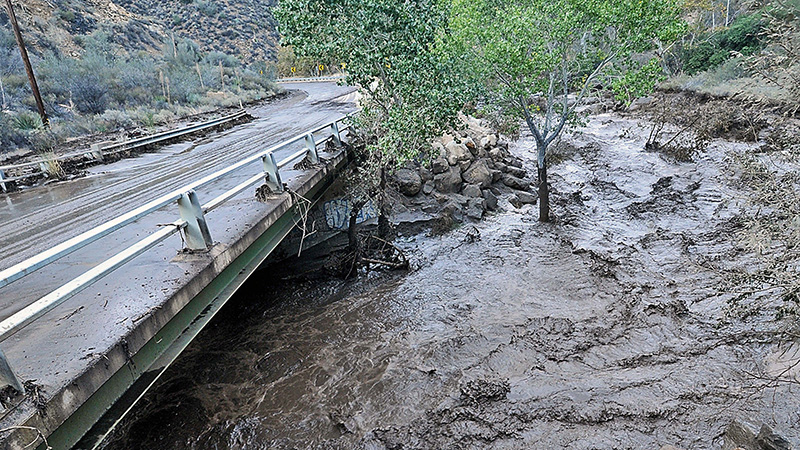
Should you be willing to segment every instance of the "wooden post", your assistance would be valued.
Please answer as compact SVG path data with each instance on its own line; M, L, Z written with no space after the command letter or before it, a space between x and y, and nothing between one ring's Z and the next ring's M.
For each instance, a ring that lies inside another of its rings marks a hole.
M28 55L20 29L16 18L11 0L6 0L6 6L10 21L12 25L16 40L20 50L21 55L31 86L32 90L42 122L45 127L49 127L49 120L45 111L44 106L31 64Z

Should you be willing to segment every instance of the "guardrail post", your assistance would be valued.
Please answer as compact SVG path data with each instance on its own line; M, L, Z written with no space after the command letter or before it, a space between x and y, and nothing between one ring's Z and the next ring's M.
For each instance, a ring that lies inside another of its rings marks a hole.
M332 138L333 138L334 143L337 147L342 145L341 144L341 137L339 129L338 124L337 122L333 122L331 125Z
M283 193L283 184L280 176L279 169L275 159L274 154L270 152L269 154L262 156L262 160L266 177L266 183L273 192L278 193Z
M305 136L305 144L308 151L308 155L312 163L315 164L319 163L319 157L317 151L314 135L310 133Z
M187 223L185 229L186 245L189 250L200 251L208 249L213 243L200 203L195 192L193 190L183 194L178 200L178 203L181 219Z
M91 149L89 155L94 159L101 162L105 159L104 158L101 144L91 144Z
M3 170L1 168L0 170L0 188L4 193L8 191L7 186L8 185L4 182L3 181L5 178L5 174Z
M22 394L24 394L25 390L23 385L11 368L1 348L0 350L0 388L6 386L10 386Z

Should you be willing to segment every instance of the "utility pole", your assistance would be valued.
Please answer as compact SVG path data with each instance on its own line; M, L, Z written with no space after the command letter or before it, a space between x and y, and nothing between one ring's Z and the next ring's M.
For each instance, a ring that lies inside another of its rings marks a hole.
M45 127L49 128L49 122L35 77L18 23L16 18L11 0L6 0L6 6L10 21L12 25L17 43L19 47L21 55L31 86L32 90L42 122Z

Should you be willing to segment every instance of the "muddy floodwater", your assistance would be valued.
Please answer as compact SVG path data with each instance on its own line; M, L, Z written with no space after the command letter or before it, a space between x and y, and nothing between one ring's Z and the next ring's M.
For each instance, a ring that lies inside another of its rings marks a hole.
M764 424L796 446L800 445L800 389L791 383L771 385L762 378L781 371L800 356L793 348L780 344L771 312L742 319L727 316L727 302L733 293L721 292L720 267L747 264L747 254L737 247L734 223L745 195L733 189L725 159L729 152L746 151L746 144L717 141L694 163L674 163L643 149L647 131L630 120L602 114L569 139L576 150L552 167L554 224L539 224L535 205L517 209L501 199L503 210L476 224L480 240L467 239L474 225L466 224L439 238L421 234L397 239L414 262L409 274L372 274L355 281L282 281L262 272L256 275L167 373L105 448L111 449L421 448L658 449L667 444L686 449L722 448L725 430L734 420L757 433ZM532 142L524 136L512 150L532 163Z

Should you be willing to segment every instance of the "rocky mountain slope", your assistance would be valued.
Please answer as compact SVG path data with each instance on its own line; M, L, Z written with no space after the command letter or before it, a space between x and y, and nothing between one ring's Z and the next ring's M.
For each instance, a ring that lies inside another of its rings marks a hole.
M172 39L190 38L199 44L201 50L223 52L237 57L246 65L254 62L275 60L278 37L275 23L270 11L276 0L96 0L27 0L14 2L21 25L32 51L40 54L48 51L61 52L76 56L80 54L82 37L100 31L109 35L109 40L128 52L147 51L159 51L164 43ZM3 7L0 11L0 27L8 27L8 20Z

